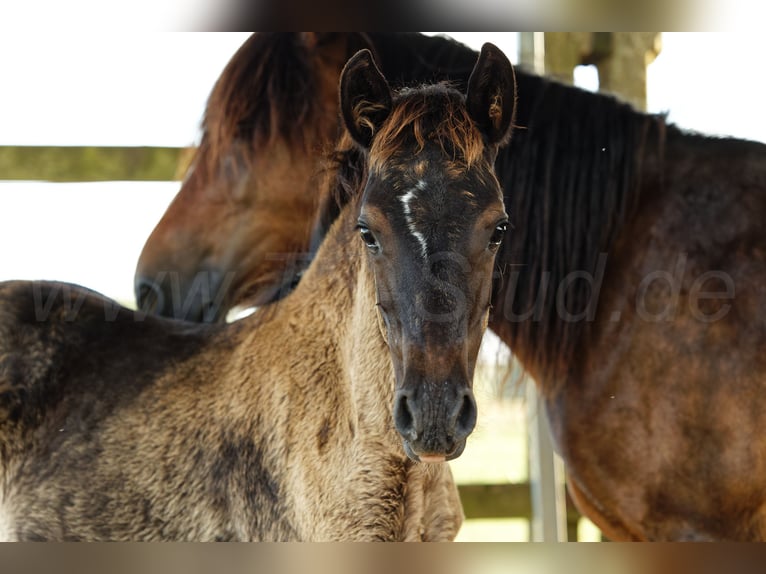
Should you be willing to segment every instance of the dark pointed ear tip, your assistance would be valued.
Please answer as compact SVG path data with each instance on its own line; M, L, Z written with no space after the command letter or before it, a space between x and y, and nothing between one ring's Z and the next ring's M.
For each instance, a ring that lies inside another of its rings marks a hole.
M356 67L360 67L369 65L374 63L372 54L370 50L365 48L365 49L360 50L349 59L346 65L347 68Z
M375 67L371 52L367 49L362 49L355 53L346 63L341 74L341 84L343 90L345 87L352 77L356 74Z
M504 52L495 45L491 43L487 42L482 45L480 53L480 58L490 58L499 59L510 62Z

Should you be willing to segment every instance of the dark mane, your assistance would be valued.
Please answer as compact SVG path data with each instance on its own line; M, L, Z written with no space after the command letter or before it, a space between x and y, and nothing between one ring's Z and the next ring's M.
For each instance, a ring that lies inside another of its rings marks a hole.
M242 45L229 62L212 90L202 127L212 142L224 142L239 138L249 142L259 135L266 138L278 135L291 141L301 137L302 123L311 117L316 101L313 89L316 81L315 73L310 63L308 50L296 34L257 33L253 35Z
M474 66L478 53L461 43L451 38L440 36L431 37L416 33L367 33L374 48L376 61L392 87L416 86L449 80L459 92L464 93L467 87L467 81Z
M556 297L557 289L571 272L596 273L600 256L609 252L624 222L630 218L638 204L641 167L648 152L660 155L665 131L664 118L642 113L610 96L591 93L517 70L519 101L517 125L511 145L499 155L496 165L498 176L506 194L506 206L514 227L503 246L498 260L504 264L495 293L504 294L493 302L505 318L504 325L495 325L510 335L512 349L528 364L538 365L540 384L562 380L583 342L588 320L567 320L559 314ZM564 294L563 306L574 317L587 311L590 300L590 286L585 280L574 280Z
M309 256L304 264L308 265L315 255L328 231L343 209L361 190L367 177L367 170L365 152L355 144L345 131L335 150L325 158L323 170L324 184L320 186L322 191L318 203L310 244Z
M282 138L292 146L308 146L321 123L314 120L321 107L317 95L318 77L310 49L298 33L255 33L245 42L230 60L211 91L202 122L202 140L196 154L194 164L204 157L205 165L198 165L211 177L215 177L223 159L232 152L233 141L250 146L237 152L237 159L245 162L253 155L256 145ZM333 35L322 35L319 44L333 40Z

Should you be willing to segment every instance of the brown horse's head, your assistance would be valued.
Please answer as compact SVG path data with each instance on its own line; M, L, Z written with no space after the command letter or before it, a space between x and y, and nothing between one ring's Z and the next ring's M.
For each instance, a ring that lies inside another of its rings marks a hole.
M205 113L202 140L179 193L145 244L135 274L135 292L139 308L158 314L197 321L220 321L233 305L259 305L276 298L282 283L294 276L293 268L306 250L316 203L314 175L325 146L337 139L338 125L337 79L349 55L367 44L362 35L324 34L254 34L231 59L211 93Z
M391 353L396 380L394 421L408 455L416 461L441 461L459 456L476 422L476 407L471 388L476 357L487 322L495 255L507 225L502 192L492 168L499 145L509 137L515 104L515 81L510 63L497 48L486 43L472 74L466 96L442 84L392 93L368 51L360 52L348 62L341 77L341 113L350 135L368 154L368 178L361 200L358 225L374 277L381 328Z

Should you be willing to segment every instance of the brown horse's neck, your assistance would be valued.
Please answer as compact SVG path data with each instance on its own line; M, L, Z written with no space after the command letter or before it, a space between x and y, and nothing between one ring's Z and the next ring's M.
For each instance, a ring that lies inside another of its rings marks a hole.
M640 113L611 97L598 95L529 75L519 74L519 112L516 130L509 148L501 152L496 167L505 192L506 207L514 227L498 255L500 274L494 292L490 327L504 340L544 391L553 392L568 380L578 379L590 326L598 315L598 290L613 264L613 249L623 233L625 222L634 217L644 199L644 190L657 186L665 130L662 118Z

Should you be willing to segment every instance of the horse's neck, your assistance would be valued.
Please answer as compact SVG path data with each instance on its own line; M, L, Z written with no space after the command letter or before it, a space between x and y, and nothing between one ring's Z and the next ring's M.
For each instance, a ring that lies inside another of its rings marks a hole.
M447 541L454 539L462 521L462 507L449 466L415 464L407 458L393 423L394 374L389 350L385 342L376 306L374 280L365 249L348 217L351 207L347 207L331 229L302 284L335 285L330 295L323 294L316 302L338 320L334 327L338 335L337 350L342 364L340 380L334 382L331 392L347 394L348 420L339 421L334 433L336 437L348 432L348 442L341 445L344 452L332 468L323 467L321 471L333 483L343 482L343 497L328 514L350 508L356 517L350 531L334 534L342 538ZM374 520L376 527L354 534L360 520ZM380 505L383 500L394 509L380 516Z
M501 152L496 167L505 192L506 206L515 227L503 247L499 259L503 269L502 288L496 290L491 325L545 390L550 389L577 375L585 342L597 300L590 295L610 261L610 253L626 222L637 212L646 181L659 178L659 155L664 132L662 119L640 113L610 97L590 93L519 71L519 108L514 135L509 148Z
M313 317L322 317L321 334L336 339L331 347L339 362L342 379L332 392L347 393L355 422L365 428L359 430L379 433L393 428L390 420L393 401L393 376L390 356L378 323L374 279L367 262L367 254L355 228L354 205L348 205L343 210L323 241L315 258L301 280L292 297L304 299Z
M344 353L350 379L353 402L357 411L357 421L363 431L371 433L378 439L392 440L397 450L401 450L401 444L393 429L393 406L394 374L389 350L383 338L382 328L377 311L373 276L365 256L360 261L360 266L354 296L353 307L347 337L344 343Z
M346 209L331 229L295 291L278 304L269 326L290 338L279 347L289 347L285 382L275 381L272 400L261 401L273 409L267 416L269 420L283 419L287 430L270 441L270 448L289 453L295 462L283 469L291 488L290 497L298 511L294 515L295 527L302 537L313 540L352 539L399 539L418 532L422 517L422 493L427 487L448 500L454 488L448 473L437 475L428 485L407 459L393 424L393 378L389 352L377 326L373 282L365 261L366 253ZM391 511L381 517L381 499L400 506L405 515ZM454 508L426 510L454 517L459 513ZM406 492L408 498L395 501ZM247 345L257 347L257 340Z

